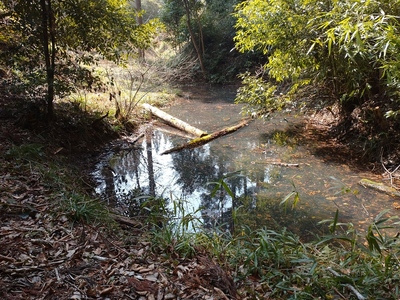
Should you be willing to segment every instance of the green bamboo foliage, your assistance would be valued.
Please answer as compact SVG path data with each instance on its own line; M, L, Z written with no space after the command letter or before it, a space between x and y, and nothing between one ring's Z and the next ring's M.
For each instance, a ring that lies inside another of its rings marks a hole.
M279 83L290 81L296 88L313 83L328 89L345 107L348 102L360 104L375 96L398 99L398 94L400 75L399 69L400 31L399 17L400 1L358 0L332 1L300 0L252 0L240 3L236 8L235 16L237 20L235 41L237 49L242 52L251 51L259 51L268 56L268 61L264 66L263 79ZM268 98L278 102L282 100L276 92ZM391 108L388 99L386 112L390 112ZM245 96L237 100L246 102ZM265 104L270 105L266 99ZM391 115L397 115L393 111Z

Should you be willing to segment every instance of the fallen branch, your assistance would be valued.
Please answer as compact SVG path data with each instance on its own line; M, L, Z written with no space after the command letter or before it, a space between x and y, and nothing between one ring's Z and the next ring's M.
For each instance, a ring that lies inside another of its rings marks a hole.
M133 227L140 227L142 224L127 217L126 217L119 215L115 214L111 214L111 217L117 222L121 224L126 225Z
M165 133L182 137L188 139L192 139L196 137L196 136L192 134L178 129L167 125L166 124L158 123L160 124L156 124L154 127L155 130L160 131Z
M286 167L298 167L301 165L297 163L288 163L276 161L267 161L269 160L262 162L255 162L258 164L265 164L281 166Z
M383 151L381 154L381 162L382 166L385 170L385 175L387 174L390 180L390 184L392 188L394 185L394 179L398 179L400 178L400 174L399 176L398 171L400 167L400 165L398 165L395 169L391 171L387 168L386 167L383 162Z
M349 284L343 284L343 286L347 287L350 291L354 293L357 298L357 299L362 300L366 300L366 297L365 297L353 286ZM327 270L337 277L341 278L343 276L331 268L329 267L328 266Z
M5 256L0 254L0 261L7 261L13 263L17 262L16 261L13 257Z
M267 162L267 164L274 165L282 166L287 167L299 167L299 164L297 163L291 163L275 162Z
M383 192L391 196L395 196L400 197L400 191L392 187L385 185L381 183L375 182L371 180L367 179L361 179L359 182L359 184L365 187L371 188L378 191Z
M116 259L112 258L106 257L95 255L94 255L90 258L92 258L99 261L104 262L111 261L117 263L118 261Z
M207 135L207 132L205 132L199 129L194 127L189 124L170 115L153 106L149 104L145 103L141 105L144 109L150 112L154 115L166 122L170 125L189 133L193 134L193 135L201 137Z
M203 145L206 144L211 141L222 136L232 133L245 126L249 123L249 120L243 120L238 124L231 127L228 127L216 132L197 138L193 139L187 143L182 145L179 145L173 148L167 150L160 154L162 155L167 154L185 149L192 149Z
M126 136L125 136L121 138L123 140L130 144L134 144L146 134L142 133L141 133L134 137Z
M58 260L54 261L51 261L45 264L34 265L28 266L24 266L20 268L11 268L3 270L4 273L12 274L14 273L27 272L45 269L51 267L55 266L53 265L58 265L64 263L69 258L66 258Z

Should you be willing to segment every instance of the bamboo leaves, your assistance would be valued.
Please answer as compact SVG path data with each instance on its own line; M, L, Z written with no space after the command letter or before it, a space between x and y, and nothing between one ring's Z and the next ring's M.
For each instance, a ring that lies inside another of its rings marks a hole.
M336 1L329 2L310 0L277 0L271 1L253 0L240 3L236 8L235 16L237 20L236 26L237 32L235 37L236 47L239 51L260 51L268 56L268 61L264 66L265 72L261 75L268 75L269 80L279 82L289 81L293 84L319 83L326 87L330 86L338 99L342 99L342 103L359 99L359 104L379 93L383 93L382 87L389 94L395 94L400 86L400 62L397 54L400 50L399 1L356 0ZM269 107L279 100L274 91L264 100L264 106ZM246 100L246 96L238 96L239 101L252 104L253 100Z
M295 208L300 200L300 196L299 193L296 188L295 184L292 181L292 185L294 189L292 192L287 195L286 196L280 203L280 205L284 205L286 210L289 200L293 198L293 201L291 207L293 209Z

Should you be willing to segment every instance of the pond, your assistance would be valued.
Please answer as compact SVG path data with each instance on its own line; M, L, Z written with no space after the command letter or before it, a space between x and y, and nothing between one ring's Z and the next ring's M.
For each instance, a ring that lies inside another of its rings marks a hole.
M388 213L397 214L392 205L397 200L388 195L368 189L358 184L363 177L381 181L376 175L360 172L349 167L320 156L311 143L304 143L299 135L307 124L305 116L289 112L275 113L264 120L254 120L247 126L231 134L217 139L201 147L160 155L166 150L188 141L189 137L158 122L147 125L145 136L132 146L122 149L105 151L94 173L97 182L96 193L124 213L132 215L144 199L143 194L162 197L170 208L178 201L188 211L195 211L207 228L224 224L229 228L234 214L236 221L255 228L265 226L276 228L285 227L304 237L321 233L324 227L317 222L332 218L339 209L339 220L344 223L351 222L358 230L365 230L379 213L386 209L393 209ZM167 113L209 133L237 124L242 119L241 106L233 103L236 91L236 86L194 86L181 88L185 96L171 107L162 109ZM229 188L215 189L223 183Z

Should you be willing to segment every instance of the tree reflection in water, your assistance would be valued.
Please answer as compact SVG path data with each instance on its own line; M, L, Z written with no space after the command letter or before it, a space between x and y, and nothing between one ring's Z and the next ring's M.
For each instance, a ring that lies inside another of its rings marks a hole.
M250 166L238 160L237 153L228 149L222 152L220 148L214 148L213 143L208 144L200 148L185 150L168 155L159 156L164 150L175 146L182 141L178 138L170 137L161 132L148 129L145 136L140 145L130 149L117 152L108 161L108 165L102 168L101 182L96 190L112 205L118 208L121 212L131 215L137 215L144 202L148 201L150 197L163 200L168 207L168 202L181 200L186 203L190 211L195 211L199 209L198 217L202 219L204 227L209 229L218 227L232 232L233 228L232 214L236 212L239 207L243 207L242 215L247 216L256 210L265 212L264 216L257 217L257 225L268 222L268 212L259 206L269 207L265 201L258 202L258 197L265 189L265 183L271 180L264 166L255 164ZM216 184L223 180L231 195L221 186L213 194ZM256 218L256 214L247 221L242 217L238 218L251 225Z
M163 151L178 144L181 140L168 137L161 132L148 130L140 146L115 153L108 161L107 166L103 166L101 170L100 183L96 191L112 205L118 208L125 213L138 209L148 198L140 196L145 195L156 198L162 198L166 200L177 200L186 201L187 205L194 211L201 207L199 214L206 228L211 228L215 226L223 226L227 229L232 229L232 211L243 203L239 200L245 196L255 194L255 186L246 176L233 176L225 179L227 184L234 195L233 199L222 187L211 197L212 192L216 185L210 183L217 182L228 174L236 171L236 166L232 161L235 157L226 157L229 153L221 155L210 145L195 149L186 150L164 156L158 155Z
M263 226L274 227L285 227L302 235L310 231L314 233L319 230L319 220L332 218L339 207L341 222L351 222L359 227L369 223L382 210L390 207L389 197L370 190L361 189L358 184L360 177L366 175L355 172L344 166L327 161L325 157L319 157L314 145L301 144L296 135L302 127L302 120L288 113L283 116L276 114L266 122L256 121L232 135L218 139L201 147L161 156L164 151L186 142L187 138L165 134L159 130L149 131L143 139L138 141L135 147L109 154L99 164L95 176L98 180L96 192L123 213L134 215L149 196L162 200L164 204L172 210L174 201L187 205L186 212L198 211L197 217L201 218L206 228L221 227L228 230L233 230L232 214L239 223L256 229ZM227 102L196 102L192 99L171 113L190 123L188 116L193 116L193 110L196 109L195 117L198 122L193 124L205 130L215 130L216 125L223 127L237 123L238 110ZM293 193L294 186L300 197L299 203L295 209L285 209L279 204L285 196ZM222 187L212 196L215 185L223 178L233 197ZM337 178L347 187L338 193L334 188L338 185L331 178ZM271 162L299 163L300 168L293 168ZM238 171L238 176L227 176Z

